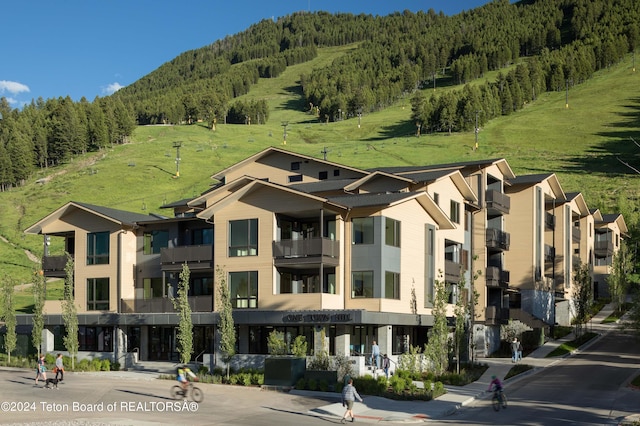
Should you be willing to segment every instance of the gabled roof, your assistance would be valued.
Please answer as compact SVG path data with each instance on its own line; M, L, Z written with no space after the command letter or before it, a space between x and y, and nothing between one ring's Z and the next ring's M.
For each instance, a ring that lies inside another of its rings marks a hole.
M422 166L410 166L388 167L383 167L368 169L368 171L378 170L401 175L408 173L412 173L421 171L454 169L461 170L470 171L474 169L478 169L485 168L492 165L496 165L501 171L505 179L510 179L516 176L504 158L497 158L495 159L488 159L464 162L451 163Z
M238 201L244 196L252 192L268 187L297 196L306 198L326 204L331 205L337 210L345 210L344 206L338 205L329 201L325 198L317 196L296 190L288 186L279 185L265 180L248 177L245 176L229 184L238 189L216 201L208 207L197 214L197 217L206 220L210 219L217 211Z
M399 176L381 171L375 171L357 180L344 188L346 189L344 190L351 191L355 190L366 183L380 178L393 180L400 181L407 184L413 183L413 180L411 179Z
M358 180L359 179L328 179L314 182L294 183L289 185L289 187L299 190L303 192L312 193L325 192L330 191L343 190L347 186Z
M626 223L622 214L618 213L608 214L602 215L602 222L609 224L612 223L616 223L619 229L621 234L628 234L628 229Z
M573 201L578 209L581 217L589 216L590 212L587 205L585 200L583 194L579 192L571 192L565 194L568 202Z
M566 196L555 173L547 173L541 174L522 175L508 181L512 189L517 189L520 187L531 187L544 182L547 181L554 194L556 200L566 201Z
M415 199L435 221L441 229L454 229L455 226L448 217L426 192L420 191L417 192L372 193L331 197L328 199L333 203L342 205L350 209L373 207L385 208L400 204Z
M125 228L134 228L137 222L158 220L162 220L163 218L150 215L141 214L94 205L71 201L51 213L47 216L25 230L26 234L38 234L42 233L42 228L48 224L59 220L68 213L73 210L81 210L102 218L115 223Z
M363 170L347 166L341 164L318 159L314 157L304 155L274 147L269 147L259 152L213 175L212 178L220 181L223 180L225 175L232 171L245 166L247 164L258 161L260 159L275 154L283 154L295 157L303 160L307 160L325 164L338 168L354 171L363 175L367 173Z
M446 178L450 178L455 185L466 200L470 202L476 202L478 201L477 197L459 170L449 169L441 170L423 172L425 171L404 174L403 176L410 178L416 182L422 182L427 184L439 181Z

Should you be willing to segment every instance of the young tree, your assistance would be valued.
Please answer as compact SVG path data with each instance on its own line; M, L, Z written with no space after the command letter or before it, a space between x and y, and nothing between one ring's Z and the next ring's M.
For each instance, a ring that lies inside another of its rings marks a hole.
M455 325L454 336L454 347L456 359L456 372L460 374L460 366L461 350L464 344L464 339L467 334L467 327L469 320L470 309L468 301L462 297L463 292L459 292L454 308ZM465 282L463 278L459 284L459 288L465 288Z
M186 364L190 362L193 351L193 325L191 315L192 313L188 298L189 287L190 271L186 263L184 263L180 275L180 279L177 291L177 297L171 300L179 316L179 322L177 336L177 340L179 344L177 350L179 352L181 363Z
M8 363L11 363L11 352L14 351L17 345L16 326L16 317L14 295L15 281L9 277L6 276L2 284L2 292L1 307L2 317L5 323L6 333L4 339L5 347L7 354Z
M286 355L287 349L284 336L284 332L276 330L274 330L267 336L267 345L269 354L278 356L282 355Z
M229 290L227 283L225 270L217 266L216 274L218 278L218 301L219 305L218 310L220 317L218 327L220 338L220 349L223 355L223 360L227 366L227 380L229 379L230 369L230 363L236 352L236 336Z
M65 266L65 279L62 306L62 317L66 332L63 341L71 359L71 363L72 369L75 368L75 359L79 349L78 329L79 330L77 311L74 299L74 262L72 257L67 252L67 262Z
M582 263L575 272L574 284L576 285L576 290L574 294L574 304L576 312L575 323L576 336L581 336L584 330L583 325L588 319L593 299L592 296L592 282L589 265Z
M621 311L628 287L629 283L629 279L628 278L632 271L633 264L630 251L629 251L625 242L623 240L618 251L613 257L610 275L607 278L611 300L615 307L615 311Z
M448 330L446 314L446 305L448 298L447 290L445 282L441 280L435 280L434 291L434 302L432 312L434 319L434 324L428 335L428 341L425 345L425 355L430 362L432 370L435 376L439 376L446 372L448 367Z
M32 287L32 291L34 298L34 305L32 319L32 343L38 355L41 353L42 333L44 328L44 311L43 313L45 297L45 279L41 266L38 270L34 271L34 277Z

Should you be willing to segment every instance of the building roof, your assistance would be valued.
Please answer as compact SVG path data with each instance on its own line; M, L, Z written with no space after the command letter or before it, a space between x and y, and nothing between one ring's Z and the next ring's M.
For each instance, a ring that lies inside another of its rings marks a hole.
M290 184L289 187L293 188L300 191L308 193L312 193L332 191L341 190L359 179L328 179L315 182L298 183Z
M497 158L493 159L488 159L453 163L429 165L417 166L380 167L378 168L368 169L368 171L372 171L377 170L395 174L403 174L421 171L455 169L468 171L474 169L487 167L493 165L497 165L507 179L515 177L515 175L504 158Z

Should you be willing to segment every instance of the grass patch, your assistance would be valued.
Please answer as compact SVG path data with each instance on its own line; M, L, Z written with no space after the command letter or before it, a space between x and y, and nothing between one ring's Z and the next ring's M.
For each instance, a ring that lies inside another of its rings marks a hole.
M597 336L597 333L587 332L578 338L569 342L566 342L562 344L557 348L551 352L545 357L554 357L563 356L572 352L593 338Z
M572 332L573 331L573 327L567 326L557 326L553 328L553 335L552 337L554 340L559 339L566 336Z
M505 380L515 376L521 374L534 368L533 366L525 364L518 364L514 366L513 366L505 376L504 379Z
M631 303L623 303L620 310L616 310L613 312L606 318L602 321L602 324L606 324L613 323L617 322L631 307Z

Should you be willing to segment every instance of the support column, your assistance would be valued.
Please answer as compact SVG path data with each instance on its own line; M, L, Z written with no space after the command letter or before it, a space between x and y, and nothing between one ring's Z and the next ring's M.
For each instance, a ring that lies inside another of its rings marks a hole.
M336 330L335 347L336 355L343 355L349 357L351 354L350 342L351 338L350 331L351 327L346 325L337 325Z
M393 351L393 344L392 325L386 325L378 327L377 331L378 339L378 345L380 349L380 355L381 357L385 354L391 355Z

